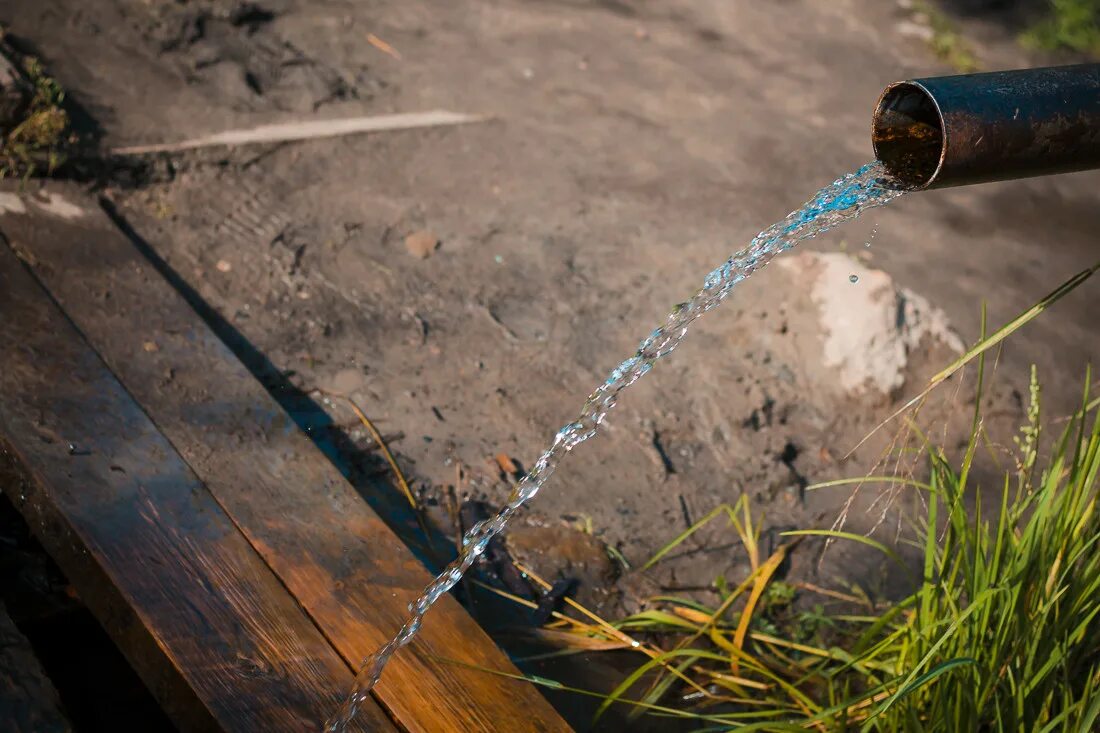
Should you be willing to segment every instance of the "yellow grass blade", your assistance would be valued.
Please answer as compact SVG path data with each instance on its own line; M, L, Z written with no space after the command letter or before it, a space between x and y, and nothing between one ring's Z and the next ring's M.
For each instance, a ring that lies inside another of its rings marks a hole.
M773 574L786 557L789 546L783 545L778 548L764 564L755 576L752 589L741 614L740 621L733 638L733 644L738 650L742 650L745 638L755 609ZM731 660L731 670L736 676L739 668L739 659L735 656Z

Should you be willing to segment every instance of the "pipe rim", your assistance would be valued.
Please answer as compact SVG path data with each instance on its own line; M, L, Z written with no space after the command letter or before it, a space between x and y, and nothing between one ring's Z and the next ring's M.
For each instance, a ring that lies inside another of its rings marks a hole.
M948 148L948 130L943 112L933 93L918 80L905 80L890 83L880 95L876 104L872 119L872 146L876 157L893 177L916 190L926 189L934 184L944 167ZM935 168L927 177L917 180L891 165L891 161L884 159L883 152L880 148L879 137L880 124L882 116L886 110L886 101L900 89L907 89L917 93L928 103L935 112L938 120L940 150Z

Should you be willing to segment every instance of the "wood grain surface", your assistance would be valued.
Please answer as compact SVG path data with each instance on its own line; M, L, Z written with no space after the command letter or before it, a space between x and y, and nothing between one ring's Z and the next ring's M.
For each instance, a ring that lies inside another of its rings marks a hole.
M6 244L0 241L0 485L165 709L182 730L252 733L259 731L315 732L352 680L349 669L193 473ZM394 731L392 723L376 706L367 706L361 721L361 730Z

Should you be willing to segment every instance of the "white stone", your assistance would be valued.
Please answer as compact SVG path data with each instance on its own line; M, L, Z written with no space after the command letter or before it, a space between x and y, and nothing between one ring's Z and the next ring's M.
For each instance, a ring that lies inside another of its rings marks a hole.
M957 353L964 351L963 342L951 328L943 311L934 307L923 297L909 290L897 287L891 277L883 271L870 269L844 253L803 253L776 261L808 288L812 302L817 306L818 323L823 342L823 359L825 366L836 371L839 384L846 392L874 391L888 395L904 384L909 355L926 338L938 341ZM859 279L853 283L850 278L853 274Z

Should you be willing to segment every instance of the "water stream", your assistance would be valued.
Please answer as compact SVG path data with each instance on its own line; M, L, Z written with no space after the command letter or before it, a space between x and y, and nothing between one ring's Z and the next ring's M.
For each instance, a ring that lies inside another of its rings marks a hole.
M776 255L861 214L865 210L886 204L905 193L899 184L890 180L880 162L874 161L824 187L801 208L757 235L750 244L708 275L701 290L693 298L677 306L665 322L642 341L636 352L613 370L605 382L588 397L577 419L558 431L551 446L540 456L529 473L516 485L506 505L496 515L474 526L463 538L463 548L458 558L430 583L410 608L410 617L392 640L363 662L349 696L339 712L325 724L325 733L344 733L392 655L415 636L427 611L442 595L451 589L484 551L490 540L504 529L513 515L543 487L565 455L598 432L600 425L622 391L648 372L656 361L672 352L682 341L694 320L721 303L736 285L762 267L766 266Z

